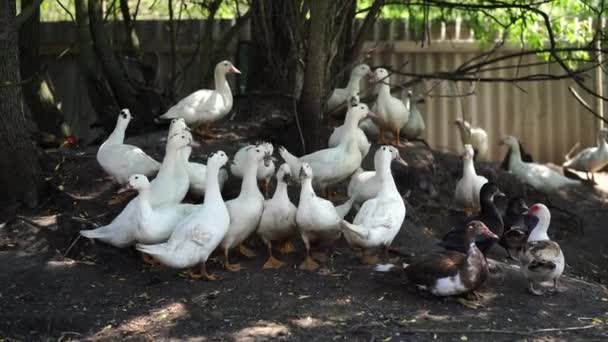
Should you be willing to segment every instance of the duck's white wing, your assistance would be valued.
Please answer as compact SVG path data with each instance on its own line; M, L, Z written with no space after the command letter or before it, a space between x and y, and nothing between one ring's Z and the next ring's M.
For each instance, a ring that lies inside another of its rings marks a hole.
M588 164L592 156L597 149L597 147L589 147L584 149L563 164L564 167L570 168L581 171L587 171Z
M98 154L98 162L110 173L117 175L122 179L127 178L131 175L138 173L150 176L159 170L161 164L149 156L141 149L132 145L118 144L104 147L102 151Z
M197 91L196 91L186 97L182 99L176 104L170 108L166 113L160 116L160 118L165 119L179 118L180 117L184 118L187 124L191 124L196 122L197 112L198 108L200 104L205 102L211 95L213 91L206 89L202 89Z
M220 93L216 91L208 90L208 92L204 98L202 98L197 108L199 118L203 120L214 120L223 115L227 113L227 103L224 97Z
M327 103L327 108L329 111L333 111L335 109L339 106L345 103L349 96L348 91L344 88L338 88L334 89Z
M353 222L354 224L370 228L379 227L383 227L388 229L396 226L400 226L403 219L403 205L400 206L398 202L395 198L374 198L365 202L357 214Z

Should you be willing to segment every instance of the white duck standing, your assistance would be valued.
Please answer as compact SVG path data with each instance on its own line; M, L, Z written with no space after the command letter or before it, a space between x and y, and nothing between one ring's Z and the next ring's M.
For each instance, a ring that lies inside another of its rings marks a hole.
M192 204L167 204L153 208L150 202L151 190L151 185L146 176L139 174L130 176L129 185L138 191L137 212L135 216L136 224L134 235L136 241L143 244L154 244L164 242L168 239L176 226L180 221L192 213L197 206Z
M538 223L532 230L524 247L520 252L519 257L521 268L529 283L529 290L532 294L539 295L543 294L543 290L537 290L535 285L545 282L552 281L554 291L558 291L558 281L565 267L565 258L558 243L551 240L547 234L547 231L550 224L550 211L545 205L538 203L530 207L528 214L534 216L538 219Z
M238 246L240 253L248 257L252 257L256 254L244 246L243 243L256 229L260 221L262 215L264 203L264 197L259 190L256 179L257 170L260 165L268 166L270 162L270 157L266 151L262 146L251 146L246 150L244 175L239 196L231 200L226 202L230 215L230 225L226 234L220 244L224 252L225 264L225 268L231 271L239 271L242 267L238 264L230 264L229 255L230 250Z
M271 158L270 162L267 166L266 164L259 165L256 176L258 180L263 182L264 193L266 198L269 197L269 193L270 181L275 172L276 167L272 156L274 152L274 148L272 144L273 143L266 142L256 145L248 145L243 147L237 151L230 166L231 173L235 176L242 179L244 175L247 164L247 151L249 148L258 146L262 147Z
M280 268L285 264L273 256L272 247L272 242L277 241L286 240L281 252L285 254L296 250L288 239L297 233L296 218L297 207L290 200L287 192L288 184L291 178L291 171L289 165L284 162L279 168L276 174L277 184L273 197L265 201L262 216L257 231L258 236L263 240L268 249L269 256L262 268Z
M364 104L359 104L356 106L350 107L345 119L346 133L337 147L331 148L323 149L299 158L294 156L283 147L279 148L279 153L292 170L300 170L303 163L307 163L312 169L315 175L314 181L322 190L327 191L327 186L335 184L348 178L359 168L362 160L357 140L355 137L355 131L359 122L367 116L375 116L369 110L368 106Z
M364 159L367 155L371 146L371 144L368 139L364 131L357 126L354 130L354 135L358 145L359 150L361 154L361 158ZM344 138L349 136L346 133L348 129L345 123L343 125L336 127L330 136L328 143L328 147L332 148L338 146L343 139ZM357 97L352 97L350 106L357 106L359 103Z
M222 118L232 110L233 100L233 96L229 85L226 79L226 74L231 73L241 74L240 71L229 61L225 60L218 63L215 68L214 72L215 90L201 89L189 95L170 108L166 113L160 116L161 119L170 119L180 117L184 118L188 125L202 125L204 130L199 133L209 135L209 125L214 122Z
M180 156L180 150L190 144L192 141L182 134L176 134L169 138L167 142L165 157L157 176L151 183L149 196L149 200L152 207L156 207L168 204L176 204L181 202L187 193L189 184L188 176L185 170L183 160ZM98 239L112 245L119 247L125 247L131 245L135 242L135 231L139 196L131 200L118 216L108 225L92 230L83 230L79 233L88 238Z
M313 271L321 266L311 257L311 244L315 242L324 245L329 246L335 242L341 235L340 223L349 211L352 205L352 200L349 200L342 205L335 207L332 202L322 198L317 197L312 186L313 174L313 169L309 164L303 163L300 169L299 174L301 185L301 189L299 203L296 215L296 222L301 236L306 248L306 257L304 262L300 265L300 269ZM321 254L316 258L320 261L327 258Z
M579 181L569 179L558 172L545 165L534 163L527 163L522 161L520 151L518 140L512 136L507 136L501 140L501 143L508 146L510 150L509 165L509 171L517 177L521 181L540 191L549 192L568 186L579 185Z
M472 145L474 152L475 160L482 159L486 159L489 148L488 140L488 136L486 132L483 128L471 126L470 122L460 119L459 119L454 122L457 127L458 127L463 145L468 144Z
M420 111L416 105L417 101L423 101L416 98L411 90L407 90L407 96L405 102L406 107L409 113L409 118L405 125L401 129L401 134L410 140L419 139L424 132L426 128L425 122L423 117Z
M207 167L207 189L203 204L190 215L179 223L167 242L161 244L151 245L138 244L136 248L142 252L150 255L163 264L173 268L187 268L200 264L200 274L190 273L193 278L203 278L209 280L217 280L215 276L207 272L206 263L209 256L221 242L227 232L230 222L230 215L221 194L218 181L218 171L229 159L223 151L218 151L209 157Z
M360 82L364 76L373 76L370 67L366 64L360 64L353 68L350 75L350 78L346 87L347 88L338 88L334 89L327 103L327 109L330 113L335 110L339 107L347 102L351 96L358 96L360 91Z
M347 194L349 198L353 199L354 203L362 203L376 196L381 188L382 178L381 174L377 172L382 167L383 155L381 149L378 149L374 155L374 171L363 171L363 169L358 169L352 177L347 188ZM408 165L401 158L400 161L403 165ZM390 148L395 150L397 154L399 153L397 149L393 147Z
M119 114L115 128L105 142L99 147L96 158L101 167L120 184L126 184L132 174L143 174L147 176L152 176L157 173L160 168L161 164L149 156L140 148L132 145L124 144L125 132L129 123L133 117L128 109L122 109Z
M365 252L371 248L382 248L386 259L388 255L388 248L400 230L404 220L406 212L405 204L395 184L391 171L391 162L395 160L407 165L400 156L398 150L391 146L383 146L378 149L375 157L380 161L376 173L379 179L379 190L375 196L365 202L355 217L352 224L342 219L341 224L345 238L350 245L364 249L362 262L369 264L374 264L378 262L377 258L371 257Z
M372 107L372 111L378 115L378 118L373 120L380 130L379 137L381 143L384 139L384 131L388 131L393 132L394 144L400 145L400 133L403 126L408 122L410 114L404 103L399 99L392 96L390 88L390 77L388 71L382 68L379 68L374 71L374 77L378 83L378 94L375 105Z
M607 165L608 165L608 129L599 129L597 136L597 147L589 147L581 151L573 157L566 156L567 161L563 163L563 167L585 172L588 180L590 179L594 184L595 182L594 173L599 171ZM590 173L592 177L588 177Z
M480 210L480 192L483 185L488 182L487 178L477 175L474 164L474 152L473 147L469 144L465 144L462 156L463 164L463 175L457 182L454 195L454 199L456 203L463 206L466 214L469 215Z

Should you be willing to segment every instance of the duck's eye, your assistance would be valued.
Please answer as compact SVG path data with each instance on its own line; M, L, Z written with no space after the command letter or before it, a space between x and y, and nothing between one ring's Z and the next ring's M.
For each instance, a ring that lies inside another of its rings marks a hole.
M256 152L260 152L260 149L256 149Z
M226 62L223 63L224 66L228 66L228 63Z

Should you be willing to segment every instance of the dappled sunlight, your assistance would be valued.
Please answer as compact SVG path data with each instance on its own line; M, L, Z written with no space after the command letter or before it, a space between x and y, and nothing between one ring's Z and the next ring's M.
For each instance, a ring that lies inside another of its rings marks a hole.
M141 335L150 333L159 327L166 329L170 328L176 325L179 320L185 318L188 312L183 303L176 302L166 305L161 308L152 311L146 315L141 315L125 321L116 327L109 325L105 327L95 335L96 337L111 338L118 338L119 336L132 335Z
M323 320L309 316L305 317L290 320L290 323L300 328L310 329L311 328L317 328L325 326L334 326L335 324L334 322L328 321Z
M259 321L254 325L244 328L233 334L233 338L237 341L241 342L265 340L268 339L276 339L282 337L286 337L290 335L290 329L286 325L263 321Z

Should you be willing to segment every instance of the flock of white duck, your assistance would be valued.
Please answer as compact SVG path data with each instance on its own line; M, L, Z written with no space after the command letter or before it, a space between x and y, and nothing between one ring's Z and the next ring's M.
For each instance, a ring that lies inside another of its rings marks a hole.
M307 251L300 268L314 271L328 258L321 247L331 247L342 235L351 246L363 249L363 263L377 264L380 258L369 251L382 248L386 260L388 248L401 229L407 211L391 172L391 162L406 164L396 147L382 144L374 154L374 171L363 171L360 167L371 146L368 136L386 141L385 133L390 133L395 144L399 146L402 138L417 139L426 127L412 93L408 93L405 102L391 94L389 72L379 67L374 72L365 64L355 66L346 89L336 89L328 101L328 109L333 110L348 103L344 125L335 128L326 148L298 158L282 147L277 150L285 163L275 167L274 149L271 143L244 146L233 156L229 169L231 174L242 179L240 195L232 200L224 201L221 190L229 175L224 167L230 160L223 150L210 154L206 165L189 161L194 142L188 126L205 128L226 115L232 108L233 98L225 76L229 73L241 73L228 61L222 61L215 67L215 90L199 90L178 102L160 118L172 120L169 128L164 159L161 164L137 147L124 143L125 131L132 117L128 109L120 111L115 129L98 150L97 159L101 167L119 183L135 189L139 192L110 224L96 229L80 231L83 236L103 241L117 247L136 246L146 261L180 269L200 268L187 273L193 278L216 279L206 268L208 257L217 249L223 252L225 269L237 272L242 266L230 261L230 252L237 249L245 256L256 255L243 243L256 233L268 248L268 258L263 268L279 268L285 264L273 255L273 243L280 243L280 253L294 252L293 237L299 235ZM532 293L541 294L538 283L553 281L555 290L565 263L560 247L547 236L551 212L541 203L528 208L520 198L512 201L505 217L501 217L493 203L493 197L503 195L494 184L476 173L474 163L476 156L484 157L488 150L488 137L484 130L459 119L457 124L464 145L462 177L456 185L454 199L469 215L468 219L445 236L441 244L446 250L420 258L405 268L405 273L412 282L439 296L455 295L474 291L487 279L488 271L485 253L496 241L519 259ZM512 136L502 140L510 149L509 170L522 181L542 191L549 191L577 183L544 165L522 161L518 141ZM566 162L563 166L592 174L608 164L608 130L599 133L597 147L586 149ZM349 178L348 201L338 206L316 194L315 189L326 195L328 188ZM375 82L378 96L371 110L358 100L360 81L367 76ZM296 182L300 184L299 204L295 206L288 197L288 187ZM201 204L182 204L188 192L194 197L205 197ZM277 179L274 195L267 200L269 185L273 176ZM352 223L343 219L353 207L359 209ZM262 181L265 195L259 190L258 181ZM377 271L391 268L378 265Z

